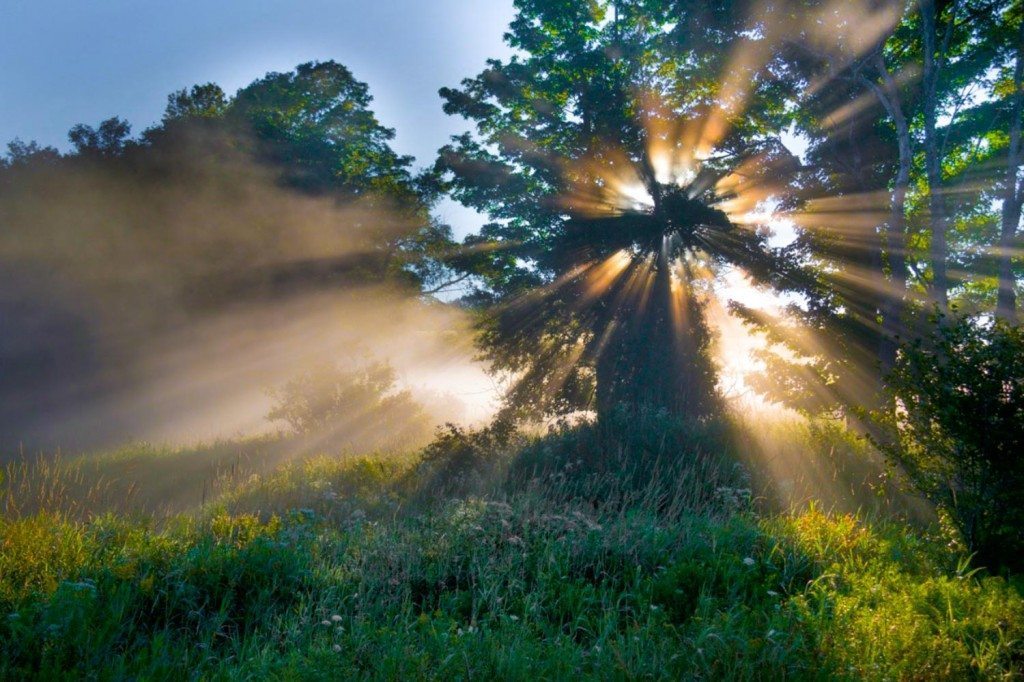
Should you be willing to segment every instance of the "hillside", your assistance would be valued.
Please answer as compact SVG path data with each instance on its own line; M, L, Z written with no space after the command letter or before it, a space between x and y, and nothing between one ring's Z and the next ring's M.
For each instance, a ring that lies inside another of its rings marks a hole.
M237 481L216 499L183 515L72 514L41 510L0 519L0 678L63 677L173 679L783 679L1014 679L1024 666L1024 605L1020 580L989 576L936 538L899 524L824 512L813 506L792 514L761 511L748 494L707 473L627 491L621 477L595 482L573 473L572 463L508 484L482 486L451 480L450 459L384 456L310 458ZM452 494L441 500L424 496L423 482L436 485L442 472Z

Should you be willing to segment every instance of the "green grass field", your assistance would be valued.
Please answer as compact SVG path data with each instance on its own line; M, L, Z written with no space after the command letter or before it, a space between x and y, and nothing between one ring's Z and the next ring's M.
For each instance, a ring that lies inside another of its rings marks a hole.
M904 524L825 513L812 506L793 513L765 512L733 488L702 489L710 478L692 478L672 489L650 487L630 494L569 495L566 471L554 469L514 486L496 485L427 502L418 486L433 470L413 456L299 458L277 467L281 445L264 440L178 452L142 446L82 460L7 467L3 487L8 511L0 522L0 676L7 679L347 679L1017 679L1024 668L1024 605L1019 582L975 569L940 537ZM167 505L142 504L162 490ZM120 493L137 489L134 506Z

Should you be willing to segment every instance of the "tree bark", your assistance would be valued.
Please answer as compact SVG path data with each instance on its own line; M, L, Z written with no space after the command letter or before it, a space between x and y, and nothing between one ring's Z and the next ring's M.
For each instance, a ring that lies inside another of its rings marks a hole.
M912 153L910 129L896 82L885 63L883 54L879 51L875 54L874 65L882 81L881 87L865 77L867 84L892 120L896 131L898 158L897 172L893 180L893 187L890 205L890 217L883 229L884 242L889 270L888 282L880 308L882 332L879 347L879 362L883 375L894 366L899 340L904 334L903 324L904 304L907 291L906 252L906 199L912 162Z
M1007 153L1006 173L1001 220L1001 230L998 259L998 272L997 317L1014 324L1017 320L1017 307L1013 266L1013 254L1022 208L1022 188L1018 178L1021 161L1021 130L1024 111L1024 94L1021 89L1024 78L1024 21L1018 30L1015 48L1014 90L1012 98L1009 147Z
M932 300L941 313L948 309L949 280L947 268L948 254L947 231L948 227L943 190L941 156L937 132L938 102L938 81L954 27L952 18L945 29L941 46L937 42L937 13L935 0L920 0L923 59L923 98L925 170L929 188L929 220L931 231L929 258L932 269Z

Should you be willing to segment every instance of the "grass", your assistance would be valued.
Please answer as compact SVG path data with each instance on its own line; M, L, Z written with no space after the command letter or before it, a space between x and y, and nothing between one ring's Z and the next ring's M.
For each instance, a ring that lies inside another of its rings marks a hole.
M105 512L86 517L46 508L0 518L0 676L6 679L83 677L101 679L567 679L1017 679L1024 665L1024 600L1013 583L975 571L945 545L902 524L866 521L850 514L827 514L813 507L791 514L755 513L744 495L702 493L700 480L688 479L674 489L594 499L564 494L573 459L515 488L498 486L431 504L417 503L416 480L437 472L410 456L299 459L275 471L249 476L195 513L148 519Z
M144 442L132 443L113 451L67 457L60 454L18 458L7 462L0 470L0 512L11 519L43 512L84 520L106 513L168 517L200 508L254 478L275 471L307 450L300 440L275 434L232 441L226 440L184 448L156 445Z

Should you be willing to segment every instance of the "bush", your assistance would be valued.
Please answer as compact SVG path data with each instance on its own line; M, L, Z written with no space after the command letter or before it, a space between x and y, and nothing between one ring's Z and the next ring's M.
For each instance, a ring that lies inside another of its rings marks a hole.
M394 369L386 362L376 362L349 371L331 363L325 363L297 377L269 393L276 402L267 417L273 421L283 421L298 435L317 440L319 445L342 445L359 450L388 449L405 449L422 445L429 440L431 432L430 419L408 391L396 390L397 377Z
M891 410L880 420L886 428L880 444L884 452L904 468L914 487L936 505L941 515L948 519L968 548L977 554L980 562L992 568L1024 568L1024 329L999 323L983 324L966 318L940 325L932 337L903 347L887 383L893 400Z
M448 424L438 430L433 441L423 449L419 463L410 474L407 482L420 501L441 500L451 497L462 497L485 492L499 481L504 466L507 462L510 443L508 435L499 427L494 426L475 430L468 430L452 424Z
M546 435L522 446L511 465L508 478L511 491L540 484L553 499L585 498L600 504L625 507L635 505L695 510L749 499L749 480L735 455L730 426L725 420L709 419L696 421L679 418L662 410L619 410L613 411L601 421L558 425Z

